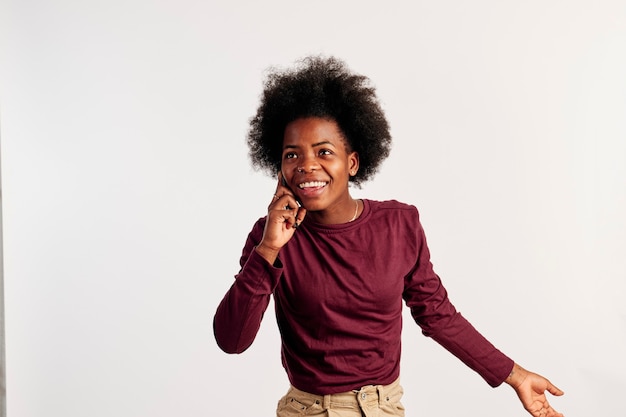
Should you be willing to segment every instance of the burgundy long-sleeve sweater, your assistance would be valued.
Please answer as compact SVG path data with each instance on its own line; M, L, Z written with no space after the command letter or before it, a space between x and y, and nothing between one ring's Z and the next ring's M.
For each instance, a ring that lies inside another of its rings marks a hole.
M383 202L364 200L364 208L360 217L353 222L333 225L318 224L306 218L293 237L281 250L278 260L272 266L253 249L261 241L265 220L260 218L249 235L240 260L241 268L232 286L218 307L214 320L214 333L219 346L228 353L241 353L253 343L272 293L275 300L276 316L282 339L282 361L292 385L303 391L323 395L347 391L366 385L389 384L399 377L403 298L424 335L431 337L477 372L493 387L502 383L512 370L513 361L498 350L478 332L452 305L440 280L433 270L424 233L416 207L393 201Z

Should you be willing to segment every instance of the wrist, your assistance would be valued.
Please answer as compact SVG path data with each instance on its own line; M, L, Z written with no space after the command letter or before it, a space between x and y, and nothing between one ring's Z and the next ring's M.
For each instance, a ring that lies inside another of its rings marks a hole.
M254 248L260 256L261 256L265 259L271 264L273 265L278 257L280 249L275 248L268 246L262 242Z
M512 387L516 389L523 383L527 376L528 376L529 372L520 366L516 363L515 363L509 375L506 379L505 382Z

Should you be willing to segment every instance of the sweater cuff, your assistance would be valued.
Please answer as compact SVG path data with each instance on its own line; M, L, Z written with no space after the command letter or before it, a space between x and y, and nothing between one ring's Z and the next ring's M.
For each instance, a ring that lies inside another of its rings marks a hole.
M283 272L282 262L277 258L273 265L270 263L254 249L253 249L242 270L238 275L237 280L242 279L251 278L258 281L260 285L256 288L264 287L261 292L271 294L276 287Z

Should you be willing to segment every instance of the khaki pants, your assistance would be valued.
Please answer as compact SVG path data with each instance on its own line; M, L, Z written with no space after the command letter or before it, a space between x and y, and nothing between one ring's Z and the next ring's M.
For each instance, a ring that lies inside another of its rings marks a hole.
M404 417L404 408L400 401L404 391L397 380L388 386L365 386L360 389L343 393L321 396L307 393L291 387L286 395L279 401L277 409L277 417L315 416L324 417Z

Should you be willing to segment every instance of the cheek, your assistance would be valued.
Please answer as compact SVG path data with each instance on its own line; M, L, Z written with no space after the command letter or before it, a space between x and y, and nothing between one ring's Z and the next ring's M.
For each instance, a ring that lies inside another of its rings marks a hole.
M288 175L294 171L295 165L292 161L294 160L283 160L281 163L280 168L281 166L281 172Z
M297 165L294 161L296 160L294 160L288 159L290 160L283 160L280 166L280 171L282 174L282 176L287 183L290 183L296 173Z

